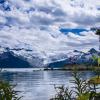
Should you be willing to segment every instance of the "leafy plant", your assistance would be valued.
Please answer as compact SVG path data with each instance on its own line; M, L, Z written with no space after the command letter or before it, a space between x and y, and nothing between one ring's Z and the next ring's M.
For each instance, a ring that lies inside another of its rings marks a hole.
M92 56L93 61L97 62L99 67L100 63L100 57ZM97 75L99 80L100 74L100 69L97 68L96 70L96 68L94 69L93 70Z
M55 87L56 93L55 97L49 100L99 100L100 100L100 99L99 96L100 98L100 92L99 94L92 90L92 92L90 87L91 86L89 86L87 81L82 79L79 72L78 74L77 71L74 71L72 74L72 75L74 79L70 81L72 82L70 83L72 83L76 86L72 87L73 89L74 90L69 90L69 89L63 86ZM96 99L98 98L99 98L99 99Z
M63 84L62 86L58 86L56 87L55 85L55 89L57 93L54 98L50 99L51 100L72 100L72 93L73 93L71 89L69 92L69 89L64 87Z
M98 57L94 55L92 57L93 61L97 63L99 67L100 63L100 57Z
M74 91L77 97L78 96L79 96L88 92L89 92L88 84L87 84L86 80L81 79L80 73L77 73L76 71L72 73L72 75L74 79L75 80L70 81L75 84L75 87L72 88L75 88L75 91Z
M14 88L15 86L10 85L9 83L4 81L0 81L0 100L20 100L21 98L22 97L18 97L18 93L17 95L18 91L15 91Z

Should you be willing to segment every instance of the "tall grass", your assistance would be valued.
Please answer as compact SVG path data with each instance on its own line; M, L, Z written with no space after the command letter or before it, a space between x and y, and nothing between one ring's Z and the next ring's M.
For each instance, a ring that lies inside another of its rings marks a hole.
M21 100L21 97L18 96L18 94L20 92L16 91L15 90L16 85L12 85L8 82L2 80L4 79L0 79L0 100ZM0 73L1 73L1 72L0 71Z
M100 93L96 93L95 90L91 90L90 86L89 85L87 80L83 80L81 77L80 73L79 73L76 71L75 70L72 74L73 78L73 80L71 80L71 84L72 82L74 84L74 88L73 86L71 90L70 91L67 87L63 86L60 86L55 88L56 92L55 96L54 97L54 98L49 99L52 100L100 100L100 94ZM97 99L98 97L99 99Z

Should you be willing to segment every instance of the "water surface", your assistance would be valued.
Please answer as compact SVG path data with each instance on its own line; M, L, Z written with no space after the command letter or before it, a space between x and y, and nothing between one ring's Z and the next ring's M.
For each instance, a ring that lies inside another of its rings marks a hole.
M5 71L1 72L0 77L5 80L10 82L12 84L17 84L16 88L15 89L19 91L21 91L20 95L23 96L22 100L48 100L53 97L55 93L54 84L61 85L65 85L70 88L73 87L73 83L72 85L69 81L73 79L71 75L71 72L69 71L56 71L58 70L51 71L47 71L37 70L33 71L32 69L7 69L9 70L5 69L8 71L3 70ZM80 72L82 73L82 77L86 79L88 79L90 77L94 76L94 73L89 71L84 71L86 72Z

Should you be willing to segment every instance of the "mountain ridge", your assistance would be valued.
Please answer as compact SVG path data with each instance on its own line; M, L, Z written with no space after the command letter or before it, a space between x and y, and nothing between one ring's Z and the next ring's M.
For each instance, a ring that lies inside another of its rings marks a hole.
M33 67L29 64L30 63L26 61L23 57L15 55L12 51L5 51L7 52L2 52L4 53L0 54L0 67L3 68L11 68L15 67L16 69L16 67L18 68L27 67L28 68Z
M14 67L21 68L26 67L24 68L28 67L26 68L35 67L62 67L66 65L79 64L85 64L92 65L90 64L95 64L97 63L93 61L92 56L95 56L93 55L97 56L99 52L93 48L92 48L87 52L85 53L81 51L76 50L72 50L74 51L69 53L53 56L52 56L47 59L51 60L45 64L44 65L45 58L39 58L39 56L33 55L30 53L31 59L28 60L28 55L26 58L22 56L15 54L14 50L15 51L17 51L17 52L21 50L24 50L22 49L12 49L6 48L4 52L0 53L0 67L9 67L13 68ZM26 51L29 52L31 52L31 50Z

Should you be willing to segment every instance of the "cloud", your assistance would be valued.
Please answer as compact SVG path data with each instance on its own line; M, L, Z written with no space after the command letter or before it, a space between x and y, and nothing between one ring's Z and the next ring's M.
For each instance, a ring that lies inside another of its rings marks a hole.
M100 4L98 1L92 0L42 0L7 0L4 2L0 3L0 26L2 26L0 29L0 45L3 47L8 47L12 49L15 48L24 48L23 52L21 51L17 52L17 53L25 56L28 53L30 56L29 52L25 51L25 49L29 49L32 50L31 54L37 56L43 57L47 59L52 55L56 55L65 54L70 51L77 49L83 50L88 49L92 47L97 49L99 47L98 46L94 44L98 44L98 37L91 31L86 32L86 31L79 33L82 35L77 35L73 33L70 32L66 35L60 32L59 29L62 28L91 28L91 27L100 25L100 10L98 10L98 8Z
M39 51L40 53L44 53L48 55L49 53L58 52L63 52L65 53L69 51L70 50L78 49L80 48L82 49L94 47L96 46L94 44L98 42L98 38L94 33L90 31L89 32L85 32L79 33L82 35L78 36L80 35L76 35L73 33L68 33L68 35L65 35L61 33L59 33L56 31L54 32L56 33L52 33L53 31L48 31L50 32L43 30L45 31L41 30L43 31L40 30L31 28L30 30L28 29L18 28L14 27L10 28L8 27L4 27L0 32L1 33L0 36L0 43L2 46L6 46L7 48L7 46L11 48L16 48L16 47L20 48L36 50L36 52ZM88 44L90 44L90 46L88 47ZM60 35L56 35L57 33ZM84 46L84 48L81 47ZM27 44L28 46L25 45ZM52 34L50 34L51 32ZM54 35L55 34L55 37Z
M13 0L9 0L2 4L7 6L3 6L3 7L7 7L8 6L10 9L10 11L4 11L5 13L4 17L7 17L8 22L11 24L10 22L11 20L12 24L20 26L20 24L28 27L37 25L37 27L46 27L46 28L50 26L51 25L63 26L66 25L66 27L70 27L74 28L79 27L91 27L99 24L100 22L100 13L98 9L98 7L100 4L98 1L96 3L95 0L86 0L88 1L82 0L84 1L80 0L79 1L75 0L58 0L41 0L43 1L37 0L28 0L30 1L24 0L16 0L18 1ZM13 24L16 23L18 24ZM87 4L88 2L88 6Z

